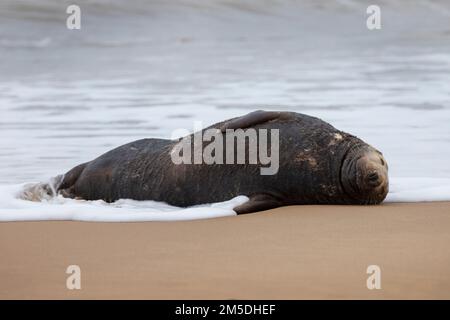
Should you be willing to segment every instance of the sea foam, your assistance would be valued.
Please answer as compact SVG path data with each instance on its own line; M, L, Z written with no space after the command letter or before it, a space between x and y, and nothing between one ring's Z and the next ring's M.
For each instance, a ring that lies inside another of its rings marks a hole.
M24 183L14 185L0 185L0 201L2 205L0 213L0 221L26 221L61 220L111 222L156 221L170 221L204 219L236 215L234 208L248 201L248 197L242 195L224 202L200 205L186 208L175 207L162 202L150 201L137 201L129 199L122 199L109 204L102 200L92 201L78 200L65 198L60 195L53 197L43 197L41 201L32 201L20 199L20 193L27 187ZM450 179L438 178L391 178L390 189L386 202L407 202L444 201L450 199Z
M26 185L22 184L16 185L0 185L0 201L2 205L0 212L0 221L30 221L53 220L93 221L112 222L155 221L189 220L222 217L235 215L234 208L248 201L248 198L244 196L239 196L227 201L218 203L200 205L187 208L183 208L172 206L162 202L150 201L139 201L128 199L121 199L112 203L108 203L101 200L92 201L78 200L65 198L60 195L50 198L44 198L40 201L35 201L23 200L19 196Z

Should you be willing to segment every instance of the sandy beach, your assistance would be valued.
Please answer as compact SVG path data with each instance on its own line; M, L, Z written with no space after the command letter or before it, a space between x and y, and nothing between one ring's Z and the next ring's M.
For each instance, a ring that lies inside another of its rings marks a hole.
M450 202L429 203L384 204L380 206L306 206L286 207L254 214L205 220L178 222L118 223L52 222L14 222L0 223L0 299L81 299L359 299L450 299ZM67 290L65 269L70 265L80 265L82 290ZM377 264L381 269L381 290L368 290L366 286L366 267Z

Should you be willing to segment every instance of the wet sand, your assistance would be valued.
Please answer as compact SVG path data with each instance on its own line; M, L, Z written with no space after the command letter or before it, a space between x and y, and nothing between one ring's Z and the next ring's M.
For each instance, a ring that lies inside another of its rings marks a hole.
M76 299L80 298L109 299L289 299L402 299L425 298L450 299L450 202L409 204L384 204L380 206L303 206L287 207L244 216L182 222L114 223L56 222L22 222L0 223L0 299ZM65 269L70 265L80 265L82 290L67 290ZM368 290L366 286L366 267L377 264L381 269L381 290Z

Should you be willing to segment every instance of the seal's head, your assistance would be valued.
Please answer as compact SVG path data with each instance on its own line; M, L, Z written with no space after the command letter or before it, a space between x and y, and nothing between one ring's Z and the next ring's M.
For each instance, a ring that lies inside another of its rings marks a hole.
M379 204L384 200L389 190L388 173L388 168L387 163L381 152L368 145L352 147L346 155L342 163L341 170L341 182L345 192L352 198L362 204Z

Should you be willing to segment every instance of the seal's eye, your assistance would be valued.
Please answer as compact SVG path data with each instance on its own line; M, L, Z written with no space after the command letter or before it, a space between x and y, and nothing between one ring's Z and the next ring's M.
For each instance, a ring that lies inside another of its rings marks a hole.
M373 173L369 173L367 177L368 183L373 186L377 186L379 185L381 181L380 182L379 176L377 172L371 172Z

